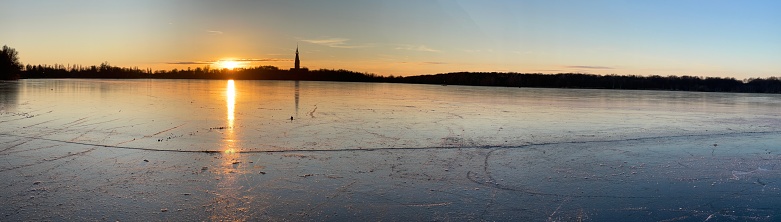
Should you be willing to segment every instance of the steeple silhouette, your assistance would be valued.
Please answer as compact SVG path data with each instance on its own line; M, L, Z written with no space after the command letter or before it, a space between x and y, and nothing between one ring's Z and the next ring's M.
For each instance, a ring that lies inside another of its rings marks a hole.
M297 70L301 69L300 68L299 52L298 47L298 43L297 45L296 51L295 64L294 69Z

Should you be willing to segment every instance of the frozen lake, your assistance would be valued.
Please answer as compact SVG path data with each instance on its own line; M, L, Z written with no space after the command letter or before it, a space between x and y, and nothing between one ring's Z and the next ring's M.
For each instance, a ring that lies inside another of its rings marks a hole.
M0 83L0 179L0 220L317 220L393 220L638 221L726 221L781 221L781 155L781 95L758 94L521 88L323 82L191 80L22 80Z

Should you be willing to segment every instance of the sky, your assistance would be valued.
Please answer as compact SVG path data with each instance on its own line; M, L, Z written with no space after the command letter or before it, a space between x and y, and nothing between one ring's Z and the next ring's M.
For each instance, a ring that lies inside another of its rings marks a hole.
M574 72L598 74L677 75L747 78L781 76L781 1L662 0L654 1L601 0L546 0L534 1L512 0L481 1L371 0L264 0L260 1L138 0L117 1L113 0L4 0L0 5L0 44L16 48L23 64L67 64L97 65L105 61L114 66L159 69L183 69L209 66L219 68L228 61L237 61L240 66L275 66L284 69L292 68L296 47L300 48L301 65L310 69L341 69L385 75L403 76L465 71L494 72L551 73Z

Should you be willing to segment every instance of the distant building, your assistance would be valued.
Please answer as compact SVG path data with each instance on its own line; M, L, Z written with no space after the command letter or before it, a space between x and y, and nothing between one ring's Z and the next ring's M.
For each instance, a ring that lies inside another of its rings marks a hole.
M302 68L300 67L299 50L297 45L296 50L295 57L295 61L294 68L289 69L292 71L308 71L308 69L306 68Z
M298 46L297 46L295 54L295 64L294 68L295 70L299 70L300 68L300 64L299 53Z

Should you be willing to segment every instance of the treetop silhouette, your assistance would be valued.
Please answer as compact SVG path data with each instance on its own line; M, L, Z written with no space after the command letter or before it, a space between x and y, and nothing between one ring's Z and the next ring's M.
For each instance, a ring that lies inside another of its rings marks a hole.
M20 78L20 73L22 69L22 65L19 61L18 52L13 48L4 45L0 51L0 80L12 80Z

